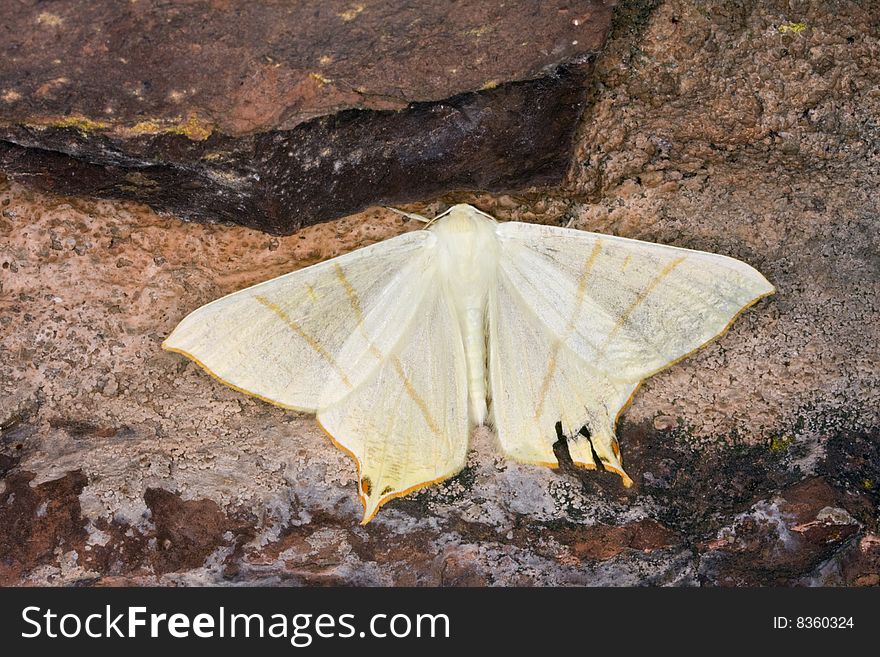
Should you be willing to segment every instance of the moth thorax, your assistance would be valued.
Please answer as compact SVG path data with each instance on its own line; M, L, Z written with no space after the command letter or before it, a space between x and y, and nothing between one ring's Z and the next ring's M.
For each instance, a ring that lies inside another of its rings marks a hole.
M446 216L439 219L437 223L437 228L450 233L467 233L479 230L480 224L490 221L494 224L494 220L489 219L475 211L471 206L464 204L461 204L451 207Z
M495 230L496 224L492 219L487 219L470 209L459 210L457 205L447 216L440 219L432 229L438 239L441 272L447 283L459 293L471 297L482 297L491 281L497 266L498 244Z
M463 203L452 207L445 216L440 217L431 228L438 236L450 236L458 234L480 233L487 232L494 234L494 230L497 225L496 221L490 217L481 213L474 208Z

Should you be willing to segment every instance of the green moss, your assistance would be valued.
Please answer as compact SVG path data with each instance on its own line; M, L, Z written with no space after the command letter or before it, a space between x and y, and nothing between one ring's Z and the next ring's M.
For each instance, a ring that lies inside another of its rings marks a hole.
M463 33L467 36L480 37L484 35L493 31L493 26L483 26L476 28L471 28Z
M137 187L142 188L146 187L151 188L158 187L159 183L140 172L134 171L126 174L125 179Z
M31 129L44 130L48 128L73 128L84 134L99 131L115 130L126 136L131 136L161 134L181 134L194 141L202 141L208 138L212 133L214 128L211 124L191 115L185 120L181 120L176 122L158 119L145 120L129 127L121 126L105 121L94 120L78 114L55 119L41 119L36 122L24 124Z
M309 73L309 77L317 82L322 87L332 82L333 81L316 72Z
M159 121L151 120L143 121L136 124L130 128L125 130L135 135L144 134L157 134L162 131L162 125Z
M358 15L364 11L365 7L361 4L357 4L347 11L336 13L343 21L348 22L354 20Z

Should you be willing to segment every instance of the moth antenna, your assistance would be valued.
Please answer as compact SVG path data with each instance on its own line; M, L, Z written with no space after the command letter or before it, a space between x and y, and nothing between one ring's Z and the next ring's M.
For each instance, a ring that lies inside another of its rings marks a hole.
M431 220L427 221L426 228L430 227L436 221L450 213L454 206L450 206L447 210L439 214L434 216Z
M493 216L487 213L482 211L475 207L471 206L473 210L477 212L477 213L486 217L497 221Z
M387 209L397 214L413 220L428 224L434 220L429 220L428 218L418 214L406 212L396 208L389 206L383 206Z

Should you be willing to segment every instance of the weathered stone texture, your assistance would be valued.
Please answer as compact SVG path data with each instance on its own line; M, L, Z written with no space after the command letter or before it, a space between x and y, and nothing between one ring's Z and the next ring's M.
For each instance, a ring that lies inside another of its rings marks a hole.
M546 71L603 43L613 3L580 0L562 5L530 2L495 3L467 0L454 3L366 2L343 0L301 0L297 2L162 2L151 0L129 3L100 0L89 2L16 2L4 7L1 71L0 116L4 122L47 125L68 118L71 126L119 133L179 132L196 139L214 130L233 136L289 129L306 120L346 109L402 109L412 102L435 101L509 81L539 77Z
M216 133L197 141L173 133L124 138L66 127L0 126L0 167L30 185L57 193L139 200L155 209L196 221L232 222L276 234L288 234L307 225L342 216L375 204L399 204L457 189L511 190L560 182L569 166L575 127L585 103L585 86L591 66L587 61L564 66L539 79L512 83L478 93L467 93L433 103L416 103L401 111L366 112L350 110L313 120L289 130L277 130L239 138Z
M289 3L143 2L123 3L104 0L86 3L16 3L4 11L4 30L0 45L0 168L33 185L53 192L142 201L156 210L197 221L238 223L286 235L303 226L349 214L374 204L407 202L453 190L472 189L507 191L560 182L569 161L574 128L585 105L591 53L601 48L609 27L613 2L581 0L561 5L520 1L438 3L313 1Z
M880 373L875 351L880 335L878 215L880 97L869 81L880 79L880 20L860 3L763 3L693 2L625 3L607 47L596 62L597 85L566 186L517 195L444 195L411 208L431 215L453 201L469 201L502 218L560 224L729 254L755 265L779 290L751 309L720 340L644 384L618 426L623 456L636 485L627 491L612 474L515 465L499 457L489 429L476 430L467 469L454 479L389 503L369 525L360 528L354 466L317 428L312 418L266 405L221 386L182 358L160 351L161 340L187 312L224 293L419 226L378 208L279 238L242 228L185 224L136 205L45 196L9 181L0 190L0 528L0 575L5 583L189 584L204 583L531 585L877 585L880 581Z

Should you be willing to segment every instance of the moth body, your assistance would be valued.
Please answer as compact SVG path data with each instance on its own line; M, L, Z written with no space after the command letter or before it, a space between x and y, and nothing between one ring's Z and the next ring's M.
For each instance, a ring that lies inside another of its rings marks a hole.
M489 291L494 284L497 273L499 249L496 232L497 221L467 205L456 205L429 228L437 238L436 248L438 252L437 264L440 283L447 287L463 340L467 367L469 416L470 423L477 426L485 423L488 415L487 399L488 395L487 344L487 308Z

